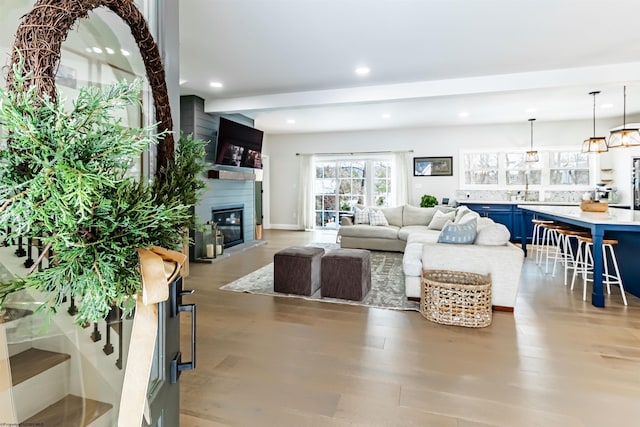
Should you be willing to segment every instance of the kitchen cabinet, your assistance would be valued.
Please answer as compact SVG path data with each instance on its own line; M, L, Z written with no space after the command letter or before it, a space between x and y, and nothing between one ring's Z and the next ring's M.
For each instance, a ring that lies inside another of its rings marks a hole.
M494 222L503 224L508 228L511 234L511 240L515 240L513 226L514 228L513 209L515 206L508 204L475 203L462 203L470 209L476 212L481 216L491 218Z
M522 241L522 226L524 222L527 241L531 241L533 233L533 225L532 221L534 214L530 211L523 210L518 207L514 205L513 208L513 228L511 234L511 240L516 241Z

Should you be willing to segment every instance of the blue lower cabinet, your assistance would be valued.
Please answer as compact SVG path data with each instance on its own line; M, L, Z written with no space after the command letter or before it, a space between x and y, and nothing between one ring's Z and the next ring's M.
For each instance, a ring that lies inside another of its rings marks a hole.
M533 230L533 225L532 220L534 216L532 212L528 211L524 211L514 205L513 217L513 221L512 240L520 242L522 235L522 226L524 221L526 237L529 242L532 240Z
M511 210L499 209L501 210L489 210L486 215L490 218L495 222L505 225L509 230L511 234L511 239L514 240L513 219L513 214Z

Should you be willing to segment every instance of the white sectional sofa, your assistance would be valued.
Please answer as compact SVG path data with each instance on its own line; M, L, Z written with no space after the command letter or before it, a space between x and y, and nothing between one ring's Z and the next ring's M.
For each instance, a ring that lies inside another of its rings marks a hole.
M384 213L389 225L385 226L362 224L349 225L345 220L338 233L341 247L404 252L403 261L403 269L405 276L405 291L408 298L420 298L421 290L420 276L423 269L435 269L461 271L485 274L490 273L492 278L492 303L495 309L512 311L516 301L524 255L522 250L509 242L509 233L507 228L461 206L455 214L460 223L463 216L467 222L470 218L467 214L475 217L477 233L473 244L437 243L442 231L429 226L437 211L450 211L454 208L422 208L407 205L400 207L379 209Z

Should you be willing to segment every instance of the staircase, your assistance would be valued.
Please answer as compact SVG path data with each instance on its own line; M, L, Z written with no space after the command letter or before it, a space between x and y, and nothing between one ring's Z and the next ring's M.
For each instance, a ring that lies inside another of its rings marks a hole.
M10 364L15 397L18 404L18 417L25 425L63 426L89 426L104 414L111 410L111 404L64 393L64 388L60 387L60 377L64 377L69 368L70 355L32 348L10 357ZM21 400L20 395L27 395L29 397ZM39 407L51 403L43 409Z
M10 363L13 402L17 419L20 425L40 425L48 427L110 427L116 424L117 410L114 406L119 402L124 372L122 368L123 352L123 336L130 332L131 321L121 321L119 311L113 310L103 327L102 333L97 323L86 328L75 325L72 316L62 310L54 316L48 329L44 332L41 327L42 317L34 314L40 296L25 292L20 292L12 295L0 317L0 345L6 345ZM0 247L0 267L15 275L25 274L26 270L22 261L15 254L15 246ZM69 313L73 315L73 301L69 300Z

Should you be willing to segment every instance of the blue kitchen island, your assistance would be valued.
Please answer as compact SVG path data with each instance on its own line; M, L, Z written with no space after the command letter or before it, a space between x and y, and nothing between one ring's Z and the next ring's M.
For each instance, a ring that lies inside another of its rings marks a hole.
M560 223L565 223L590 230L593 240L593 258L594 262L592 304L597 307L605 307L602 276L603 264L602 241L604 237L619 240L615 250L625 290L640 298L640 212L631 210L609 207L608 212L586 212L581 210L579 206L565 206L531 205L522 204L517 206L523 211L530 212L537 217L543 219L550 219ZM526 254L527 238L523 228L529 225L522 221L521 244Z

